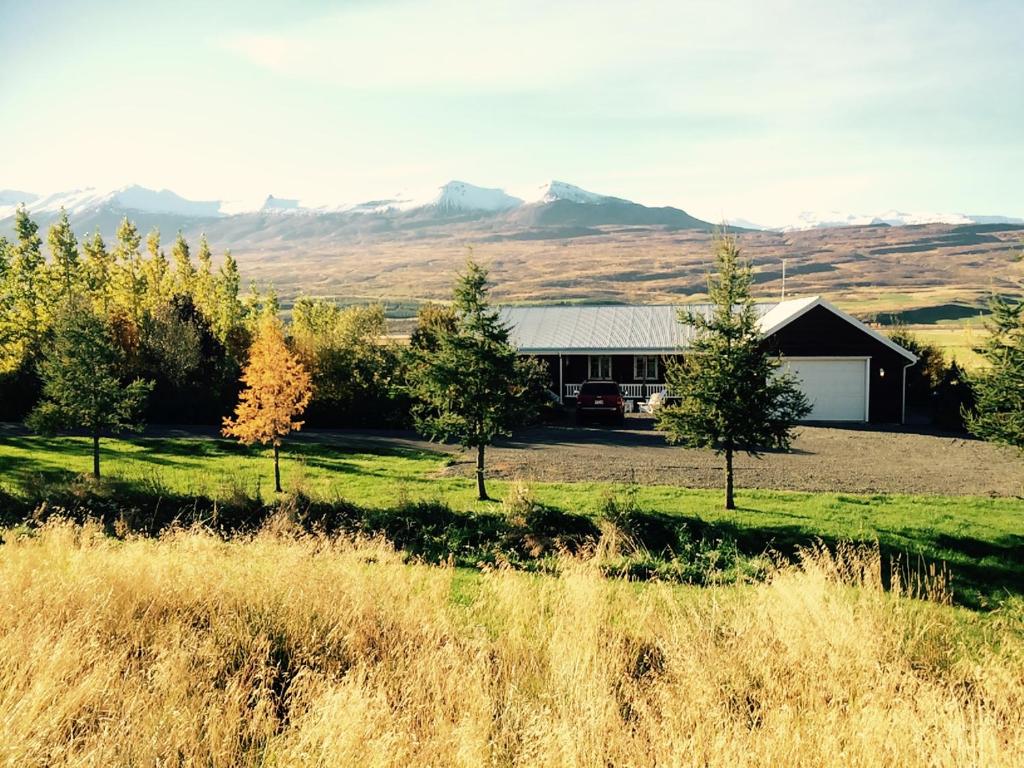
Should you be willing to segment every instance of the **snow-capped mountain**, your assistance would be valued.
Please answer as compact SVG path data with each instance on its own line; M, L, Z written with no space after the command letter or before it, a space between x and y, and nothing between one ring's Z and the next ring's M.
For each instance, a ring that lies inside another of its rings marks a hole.
M1024 219L1012 217L983 215L968 215L957 213L917 212L906 212L895 210L890 210L877 214L855 214L836 211L820 212L804 211L794 221L777 229L781 231L797 231L828 228L858 226L911 226L929 224L967 225L974 224L1023 224Z
M221 201L196 201L188 200L169 190L152 190L136 185L131 185L113 190L100 190L96 188L85 188L39 196L30 195L31 201L21 197L0 208L0 220L12 214L15 206L24 201L32 214L57 214L62 207L71 215L106 207L127 211L195 217L214 217L222 215L220 209Z
M270 236L302 237L298 222L290 226L286 220L297 217L304 222L317 221L318 231L359 236L371 231L414 231L451 224L452 219L480 221L495 230L521 229L536 237L556 231L567 237L596 233L598 227L650 227L709 230L714 226L675 207L651 207L610 195L598 194L565 182L552 180L524 195L525 200L500 189L453 181L420 195L407 192L361 202L317 201L272 195L248 200L189 200L167 189L155 190L136 185L110 189L85 188L41 196L17 190L0 190L0 224L14 216L16 206L24 201L32 215L44 226L63 208L67 210L77 228L108 230L127 215L140 225L170 231L180 228L211 228L212 222L224 220L228 228L249 233L260 231ZM783 226L771 227L756 225L743 218L729 218L727 223L734 228L788 231L861 226L903 226L936 223L954 225L977 224L1024 224L1023 218L891 210L876 214L853 214L839 211L805 212Z
M508 194L501 189L480 187L460 181L451 181L441 187L437 195L427 205L443 212L489 212L510 210L523 204L523 200Z
M559 181L553 180L539 187L538 193L532 202L541 203L549 203L561 200L582 204L597 204L612 200L622 200L611 196L593 193L574 185Z

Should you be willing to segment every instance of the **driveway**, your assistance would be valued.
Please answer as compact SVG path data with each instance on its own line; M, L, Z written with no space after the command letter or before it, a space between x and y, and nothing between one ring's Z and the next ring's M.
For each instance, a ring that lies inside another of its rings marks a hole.
M956 495L1020 496L1024 491L1024 456L1015 450L959 436L867 427L801 426L791 453L769 453L759 459L740 454L734 462L738 487L862 493L910 493ZM649 418L628 418L624 428L549 427L527 431L491 448L487 464L492 477L554 482L609 481L717 488L723 484L723 460L711 451L668 446ZM470 476L475 468L470 455L460 453L460 460L444 471L454 474Z

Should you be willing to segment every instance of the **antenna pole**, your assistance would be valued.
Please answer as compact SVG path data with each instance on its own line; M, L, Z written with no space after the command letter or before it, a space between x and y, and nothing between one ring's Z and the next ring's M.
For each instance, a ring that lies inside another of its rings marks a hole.
M785 301L786 291L786 265L787 259L782 257L782 300Z

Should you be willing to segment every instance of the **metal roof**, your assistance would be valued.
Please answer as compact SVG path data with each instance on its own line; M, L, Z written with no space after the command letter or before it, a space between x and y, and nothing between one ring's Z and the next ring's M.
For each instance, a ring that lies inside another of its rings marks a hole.
M680 311L710 315L714 305L695 303L682 305L600 305L508 307L500 308L502 321L510 328L510 342L521 352L535 354L566 352L579 353L669 353L687 348L694 335L694 328L679 321ZM812 296L778 302L754 304L759 316L760 330L766 336L770 335L817 306L822 306L902 355L911 362L916 362L917 357L882 334L859 321L818 296Z
M685 305L601 305L512 307L501 307L501 319L510 329L510 342L525 353L608 351L668 353L687 347L693 335L693 327L679 322L680 311L709 314L714 306L709 304L689 304ZM777 304L755 304L760 317L768 314Z

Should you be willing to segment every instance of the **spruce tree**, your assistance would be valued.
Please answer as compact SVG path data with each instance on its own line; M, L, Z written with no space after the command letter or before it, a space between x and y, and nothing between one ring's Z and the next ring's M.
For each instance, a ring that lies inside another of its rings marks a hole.
M38 233L38 226L29 216L22 204L16 209L14 227L17 238L16 242L8 247L8 261L3 287L5 297L3 313L0 317L0 372L10 372L18 369L27 360L34 359L41 347L43 336L48 326L50 311L46 298L46 267L41 248L42 243Z
M222 343L227 343L233 331L240 326L243 318L243 307L240 298L240 292L241 280L237 262L228 250L214 282L215 311L214 318L214 327Z
M156 311L165 306L173 292L173 287L171 283L170 266L167 258L161 247L161 238L159 229L155 226L150 232L146 239L147 257L143 263L143 274L146 291L146 309L151 313Z
M113 339L106 323L80 302L68 302L58 315L52 342L48 344L38 368L43 382L42 399L30 416L29 425L37 431L50 434L59 429L83 429L92 439L93 477L100 478L100 439L102 435L139 427L136 417L152 387L152 383L137 379L126 384L121 381L120 372L123 366L123 353Z
M694 328L693 340L680 361L672 360L667 367L666 378L673 402L660 411L658 423L670 442L690 447L711 448L725 458L725 509L735 509L733 459L737 451L758 457L766 449L789 449L795 423L810 412L810 406L790 375L778 373L780 360L769 351L759 330L758 317L750 291L753 278L750 266L740 261L740 254L734 238L722 234L716 242L717 275L709 278L710 313L683 311L679 321Z
M975 408L965 415L968 427L972 433L984 439L1011 445L1024 449L1024 300L1012 300L995 295L989 302L991 318L988 324L990 335L979 351L988 363L988 367L974 377Z
M143 269L140 249L141 238L133 222L124 217L117 231L117 243L114 251L117 267L114 276L114 283L116 302L126 310L137 328L141 326L146 289L145 275Z
M196 269L192 262L189 245L179 229L172 250L172 254L174 274L174 291L178 294L192 296L195 287L196 277Z
M519 357L509 341L509 329L501 323L498 312L489 304L487 272L483 267L470 260L455 286L453 308L455 317L453 326L436 328L436 349L423 347L413 351L414 359L409 371L409 392L416 401L412 414L419 430L434 438L458 441L464 447L476 450L476 471L478 499L488 500L485 484L485 450L497 436L509 434L510 430L522 424L539 405L544 376L538 364L531 359Z
M85 252L84 266L86 283L89 292L93 299L94 306L102 310L104 314L109 310L115 269L115 257L108 250L100 232L97 228L92 236L83 242L83 248Z
M205 233L200 236L197 257L197 267L194 292L195 305L213 326L216 322L217 317L216 304L216 288L212 262L212 255Z
M48 243L51 253L52 263L59 294L66 299L72 294L78 284L80 276L80 263L77 240L74 234L66 211L62 206L58 219L50 227L48 233Z

